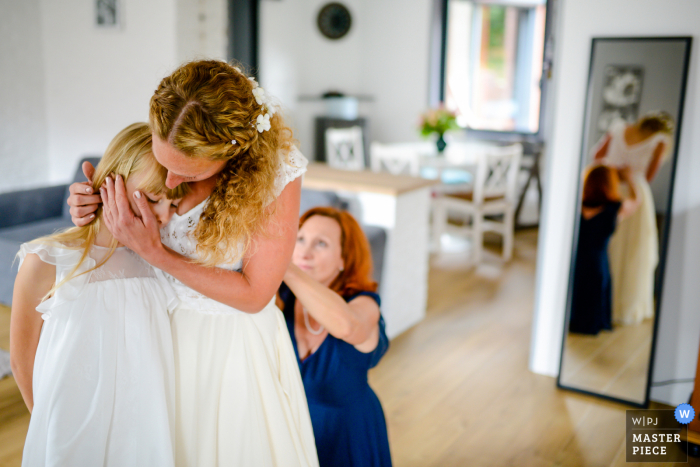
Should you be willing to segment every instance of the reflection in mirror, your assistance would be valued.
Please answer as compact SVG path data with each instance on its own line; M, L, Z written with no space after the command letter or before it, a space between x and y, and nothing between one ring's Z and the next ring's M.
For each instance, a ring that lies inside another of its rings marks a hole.
M679 133L691 38L593 39L587 97L581 168L581 181L576 208L577 216L573 246L567 316L558 384L562 387L643 406L647 405L655 332L669 224L677 142Z

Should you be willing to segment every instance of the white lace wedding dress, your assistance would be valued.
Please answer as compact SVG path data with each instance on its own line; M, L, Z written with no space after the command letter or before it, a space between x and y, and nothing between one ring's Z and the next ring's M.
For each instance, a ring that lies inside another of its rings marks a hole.
M628 145L624 137L626 123L622 120L617 120L611 126L609 133L611 138L605 159L606 163L615 166L630 166L640 204L633 214L619 222L609 244L608 252L612 279L612 314L614 323L625 325L637 324L646 319L654 316L654 284L655 272L658 261L658 238L655 205L652 192L646 177L646 173L656 148L660 142L665 143L667 150L671 143L668 135L659 133L637 144Z
M282 313L275 305L273 295L264 310L254 314L243 312L203 296L167 274L181 301L171 319L176 361L176 464L183 467L240 466L260 467L271 466L318 466L318 461L307 403L295 355ZM182 216L175 216L161 232L162 243L189 258L196 258L196 244L191 235L207 203L207 199ZM282 157L276 185L278 196L288 183L306 172L307 159L296 149L291 152L287 161ZM241 269L240 263L218 266L230 270Z
M103 266L68 281L37 307L44 321L34 363L33 384L34 406L25 443L22 462L23 467L55 466L173 467L174 463L175 401L174 357L168 309L175 309L177 297L161 274L130 250L119 247ZM83 250L67 248L60 244L22 244L19 255L22 262L28 254L37 254L43 262L56 266L56 280L61 281L78 263ZM102 260L109 249L93 246L78 272L88 271Z

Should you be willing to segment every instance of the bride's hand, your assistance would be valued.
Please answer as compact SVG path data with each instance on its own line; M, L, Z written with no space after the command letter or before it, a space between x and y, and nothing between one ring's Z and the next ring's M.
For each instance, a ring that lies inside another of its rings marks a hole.
M148 205L144 195L138 191L134 191L134 201L139 212L135 214L132 210L128 200L123 178L118 174L115 181L109 176L100 190L103 202L103 219L106 226L116 240L150 262L163 248L158 227L158 222Z
M82 169L88 181L86 182L77 182L70 185L69 190L70 195L67 200L67 203L70 207L71 220L76 226L80 227L86 225L92 221L99 206L102 201L99 195L93 194L92 181L95 169L90 162L86 161L82 165Z

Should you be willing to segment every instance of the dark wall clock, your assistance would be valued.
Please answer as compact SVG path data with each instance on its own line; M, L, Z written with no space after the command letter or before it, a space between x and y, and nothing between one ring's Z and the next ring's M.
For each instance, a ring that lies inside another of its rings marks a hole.
M340 3L332 2L323 6L318 15L317 21L318 27L322 34L328 38L333 39L338 39L346 35L350 29L352 21L352 17L347 7Z

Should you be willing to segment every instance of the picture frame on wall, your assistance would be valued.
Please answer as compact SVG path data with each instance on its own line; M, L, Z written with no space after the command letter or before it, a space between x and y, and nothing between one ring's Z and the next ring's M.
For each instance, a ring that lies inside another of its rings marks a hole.
M606 65L604 72L604 81L602 95L603 104L597 119L598 125L598 138L606 132L614 120L620 118L630 123L636 121L639 115L639 106L641 99L644 74L644 67L637 65Z
M97 28L112 29L117 29L121 27L121 0L94 0L94 23Z

